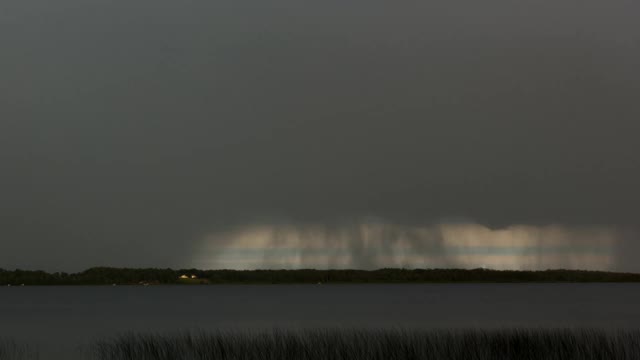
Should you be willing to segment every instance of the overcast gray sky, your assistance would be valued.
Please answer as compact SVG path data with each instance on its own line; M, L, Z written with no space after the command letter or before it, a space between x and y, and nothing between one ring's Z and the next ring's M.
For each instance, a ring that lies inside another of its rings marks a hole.
M340 232L339 241L352 241L339 230L375 221L393 225L392 238L438 224L467 223L495 230L526 226L542 229L553 225L574 233L590 226L614 233L615 258L608 268L633 270L640 198L640 70L640 3L633 1L442 1L173 1L28 0L0 2L0 266L72 271L95 265L134 266L192 266L193 251L206 258L201 242L229 243L223 234L243 232L255 226L290 226L298 230L321 225L324 241Z

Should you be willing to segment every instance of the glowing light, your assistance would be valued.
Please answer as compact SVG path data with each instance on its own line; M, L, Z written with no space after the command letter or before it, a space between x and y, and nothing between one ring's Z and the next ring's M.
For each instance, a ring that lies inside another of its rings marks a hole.
M228 232L208 234L193 255L193 266L203 268L251 269L260 268L362 268L366 269L386 267L427 268L441 267L511 269L543 269L554 268L606 270L611 268L618 235L614 228L600 227L534 226L517 225L501 229L493 229L474 223L452 224L439 224L427 226L408 226L379 221L363 221L355 224L335 226L321 225L269 224L248 225Z

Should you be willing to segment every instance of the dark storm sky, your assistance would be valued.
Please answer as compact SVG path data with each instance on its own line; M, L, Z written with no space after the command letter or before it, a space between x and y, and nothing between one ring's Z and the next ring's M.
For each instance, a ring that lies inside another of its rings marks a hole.
M168 1L29 0L0 2L0 267L14 267L75 270L94 265L139 266L188 266L189 251L204 234L279 218L295 224L332 224L373 216L395 224L419 226L460 219L495 229L516 225L603 226L635 232L640 200L640 40L639 3L634 1L402 1ZM635 236L624 235L625 248L633 248Z

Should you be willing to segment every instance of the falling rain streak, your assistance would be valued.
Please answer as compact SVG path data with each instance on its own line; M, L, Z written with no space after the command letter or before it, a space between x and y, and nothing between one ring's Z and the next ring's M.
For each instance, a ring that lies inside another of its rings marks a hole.
M193 266L201 268L227 268L231 269L256 268L356 268L369 269L387 267L426 268L452 267L461 268L526 269L538 270L553 268L605 270L614 268L618 243L625 234L611 227L573 227L554 225L545 226L515 225L500 229L493 229L475 223L445 223L426 226L415 226L395 224L382 221L361 221L353 224L335 226L315 224L258 224L236 228L230 231L207 235L193 255Z

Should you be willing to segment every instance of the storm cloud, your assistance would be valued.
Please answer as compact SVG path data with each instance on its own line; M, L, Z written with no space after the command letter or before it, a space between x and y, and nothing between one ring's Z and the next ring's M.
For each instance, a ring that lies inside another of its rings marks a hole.
M208 235L192 255L192 266L210 268L262 269L267 268L307 268L328 269L343 268L373 269L389 267L414 268L480 268L530 270L558 269L613 270L616 265L616 253L625 236L624 232L608 227L590 227L574 228L554 225L542 226L511 226L501 229L490 229L482 225L467 223L446 223L427 226L405 226L387 223L379 219L364 219L357 223L324 225L312 224L256 224L229 232Z
M0 3L0 267L44 268L50 270L76 270L95 265L132 266L190 266L196 257L220 259L216 251L259 225L263 228L299 234L321 230L323 235L306 236L296 254L312 246L312 240L347 243L351 266L370 267L386 264L366 252L391 256L395 239L408 236L438 256L444 251L439 237L415 235L419 228L435 232L444 224L471 224L477 241L491 242L499 232L525 228L543 235L553 225L565 231L575 252L602 230L614 239L607 263L585 262L589 268L636 270L640 167L640 101L640 26L636 18L640 5L632 1L510 1L349 2L249 1L243 2L32 0ZM353 230L371 218L381 219L390 233L377 237L375 250L358 251L361 233ZM548 264L575 266L570 258L557 258ZM444 256L452 266L477 265ZM545 262L519 266L543 267Z

